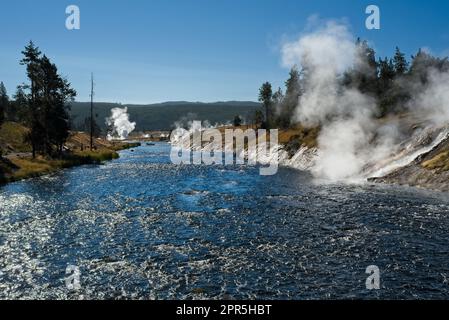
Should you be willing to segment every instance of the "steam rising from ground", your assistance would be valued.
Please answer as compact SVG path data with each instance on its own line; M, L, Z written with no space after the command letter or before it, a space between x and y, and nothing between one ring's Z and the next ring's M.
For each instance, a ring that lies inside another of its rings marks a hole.
M439 72L436 70L432 70L429 74L429 83L422 94L418 95L411 103L410 108L418 108L423 111L425 115L429 118L437 125L445 125L449 120L449 72Z
M364 178L363 173L365 167L393 155L399 149L400 134L395 122L381 125L375 120L376 100L370 96L363 94L359 90L345 87L340 84L344 71L355 67L359 70L364 70L363 61L359 47L345 24L330 21L322 27L302 36L296 41L285 43L282 48L282 60L284 67L301 66L307 80L303 84L303 93L299 99L294 120L309 126L321 126L321 132L318 139L318 153L312 171L317 178L336 180L350 180ZM440 124L449 120L449 75L436 73L430 76L430 84L423 94L413 99L414 104Z
M192 133L201 129L211 129L228 126L233 125L229 122L223 123L218 123L212 124L207 120L203 120L205 121L198 120L198 118L197 114L188 112L188 114L182 117L177 121L173 124L173 125L175 129L179 129L181 128L186 130Z
M111 117L106 119L106 123L109 129L107 137L108 140L123 140L127 139L130 133L134 130L136 126L136 122L130 122L129 117L127 106L123 108L113 108L111 111Z

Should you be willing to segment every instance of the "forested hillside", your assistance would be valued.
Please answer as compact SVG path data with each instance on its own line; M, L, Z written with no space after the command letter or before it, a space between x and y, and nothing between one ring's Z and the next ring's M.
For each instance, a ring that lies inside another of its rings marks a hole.
M123 105L115 103L95 103L95 113L97 116L96 120L103 132L106 127L105 119L111 114L110 109L118 107L128 107L128 111L131 121L136 122L136 131L155 130L168 130L172 128L176 122L186 120L197 120L208 121L212 124L216 123L221 124L233 121L235 116L239 115L244 119L251 122L254 117L255 111L261 108L260 104L253 102L246 102L232 101L230 102L202 103L198 102L168 102L156 104L144 105ZM70 112L75 129L85 130L83 125L85 118L89 116L90 108L90 103L77 102L72 103Z

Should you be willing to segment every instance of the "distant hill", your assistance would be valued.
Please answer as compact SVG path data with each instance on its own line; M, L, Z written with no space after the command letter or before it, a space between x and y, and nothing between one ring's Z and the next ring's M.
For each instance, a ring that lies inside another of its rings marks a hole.
M232 121L236 115L240 115L245 119L251 120L256 110L261 108L260 104L255 102L237 101L207 103L178 101L176 102L167 102L155 104L143 105L125 105L114 103L94 103L94 113L98 115L97 120L102 129L106 129L105 119L110 116L112 108L121 107L119 108L128 107L128 112L130 115L130 120L137 123L136 131L155 130L168 130L173 128L175 122L188 119L193 120L209 121L212 124L218 123L220 124ZM71 106L71 114L75 127L81 128L85 118L90 115L90 103L86 102L74 102Z

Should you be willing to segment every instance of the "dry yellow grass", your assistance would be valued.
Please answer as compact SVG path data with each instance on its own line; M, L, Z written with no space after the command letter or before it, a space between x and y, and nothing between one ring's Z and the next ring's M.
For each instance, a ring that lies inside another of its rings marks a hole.
M108 160L117 159L119 156L115 150L102 149L101 150L91 151L79 151L60 159L48 159L41 157L34 159L27 157L14 157L10 159L10 162L18 168L7 170L5 170L3 180L6 181L15 181L40 176L65 168L86 164L98 164Z
M94 139L95 150L89 150L90 138L88 134L80 132L72 132L65 146L71 151L63 155L62 159L51 159L40 157L33 159L31 157L31 146L24 142L24 137L29 130L25 127L15 122L7 122L0 128L0 147L9 153L8 159L3 159L0 162L0 182L15 181L47 174L61 169L84 164L96 164L113 159L117 159L119 155L116 151L140 146L140 143L115 142L108 141L105 139Z
M4 149L4 151L25 152L30 152L31 150L30 145L24 142L24 137L29 132L27 128L18 123L12 122L5 122L0 128L0 148Z
M40 159L14 158L10 161L20 169L14 171L11 176L7 176L8 180L19 180L38 176L49 173L58 169L62 167L60 161L53 161Z
M429 160L422 163L422 166L427 169L431 170L448 171L449 169L449 151L445 151L437 155L433 158Z
M94 138L94 151L102 152L100 150L109 150L118 151L135 147L140 146L140 143L133 143L118 141L109 141L103 138ZM90 138L89 134L82 132L72 132L66 144L70 150L77 151L82 151L80 150L87 151L90 147Z
M295 141L302 145L312 148L317 146L317 138L320 130L318 127L312 128L308 128L298 125L296 127L279 131L279 143L284 145Z
M300 125L287 129L279 129L279 144L285 145L293 141L297 141L300 145L304 145L312 148L317 146L317 139L320 129L319 127L311 128L307 128ZM248 129L258 129L254 126L245 125L238 127L230 126L217 128L224 135L225 130L229 129L233 130L240 129L244 131ZM270 136L267 134L267 141L269 141Z

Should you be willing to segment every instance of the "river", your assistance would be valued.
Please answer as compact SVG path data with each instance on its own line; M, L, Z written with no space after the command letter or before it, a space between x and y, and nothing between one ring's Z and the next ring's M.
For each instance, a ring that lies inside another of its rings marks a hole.
M121 152L121 158L102 165L76 167L43 177L0 186L0 298L5 299L259 299L334 299L351 298L376 299L449 298L449 198L447 194L403 187L371 185L316 184L307 173L281 167L276 176L260 176L257 168L241 166L177 166L170 163L168 144L158 143ZM367 290L365 283L367 277L366 268L371 265L379 266L380 273L380 290ZM76 291L66 288L66 269L69 264L79 269L80 289Z

